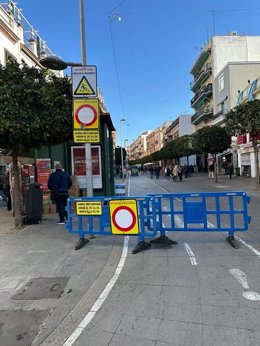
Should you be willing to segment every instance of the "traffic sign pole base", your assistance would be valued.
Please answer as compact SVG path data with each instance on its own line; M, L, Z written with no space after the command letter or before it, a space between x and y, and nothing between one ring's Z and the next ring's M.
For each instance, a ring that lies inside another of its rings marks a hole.
M90 241L89 240L84 238L80 238L77 243L76 248L75 246L75 250L79 250L81 248L86 244Z
M147 242L143 241L139 242L138 243L132 251L132 254L134 254L142 251L147 249L151 247L151 244Z
M150 243L154 243L158 244L169 245L178 244L177 241L175 241L171 239L164 235L160 235L162 236L155 238L150 241Z
M236 241L234 236L228 236L226 239L226 240L233 248L238 249L239 247L237 242Z

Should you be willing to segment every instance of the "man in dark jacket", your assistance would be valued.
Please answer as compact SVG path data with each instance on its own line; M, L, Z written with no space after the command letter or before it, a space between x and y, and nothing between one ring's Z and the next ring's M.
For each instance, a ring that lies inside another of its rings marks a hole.
M66 208L67 204L68 192L69 188L72 186L72 182L70 177L66 172L62 170L62 166L60 164L56 164L56 171L50 174L48 181L48 186L49 190L53 192L55 191L56 192L56 196L55 200L60 220L59 220L58 224L64 224L67 220L67 215Z

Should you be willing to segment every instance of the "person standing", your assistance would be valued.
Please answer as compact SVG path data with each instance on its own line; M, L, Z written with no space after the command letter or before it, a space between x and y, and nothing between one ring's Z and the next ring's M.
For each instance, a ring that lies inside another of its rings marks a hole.
M149 167L150 177L152 180L153 178L154 169L152 165Z
M178 173L179 181L182 182L183 172L183 167L180 165L178 165Z
M212 164L214 163L210 164L209 169L209 174L208 178L210 179L211 177L213 180L214 176L214 164Z
M229 162L228 161L227 168L227 173L229 177L229 179L232 179L233 171L233 164Z
M179 168L178 164L175 164L175 165L172 172L173 181L177 181L176 180L178 177L179 172Z
M69 175L69 174L62 170L62 168L61 164L56 164L56 170L50 174L48 181L48 187L51 192L55 195L55 200L59 216L59 220L56 224L64 224L67 220L67 214L66 207L67 205L68 191L72 185L72 181Z
M4 193L6 197L7 201L7 210L10 211L12 210L12 206L11 193L11 185L10 178L11 180L10 173L11 172L7 171L5 177L4 189Z

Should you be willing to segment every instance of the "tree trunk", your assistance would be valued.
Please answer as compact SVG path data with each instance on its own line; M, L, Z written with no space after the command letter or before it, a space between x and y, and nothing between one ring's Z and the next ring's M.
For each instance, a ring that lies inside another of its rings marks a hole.
M213 155L214 161L214 179L215 183L218 183L218 180L217 167L216 154Z
M259 154L259 149L257 145L257 139L255 138L254 137L252 141L253 143L254 153L255 159L255 163L256 179L256 189L259 193L260 191L260 176L259 161L259 157L258 152Z
M13 172L14 180L12 198L13 198L12 202L13 204L14 218L15 228L19 228L18 229L23 227L22 212L21 198L20 187L20 179L18 163L18 148L19 147L15 146L12 149L12 154Z

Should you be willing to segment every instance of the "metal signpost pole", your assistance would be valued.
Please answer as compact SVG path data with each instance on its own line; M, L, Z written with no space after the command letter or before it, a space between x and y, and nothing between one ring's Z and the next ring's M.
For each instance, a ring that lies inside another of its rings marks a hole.
M91 144L89 143L85 143L85 150L86 170L86 178L87 196L89 197L93 197L93 191L92 170L92 165L91 148ZM84 5L84 0L80 0L80 25L81 45L81 61L83 66L87 65L86 51L86 47L85 26Z

